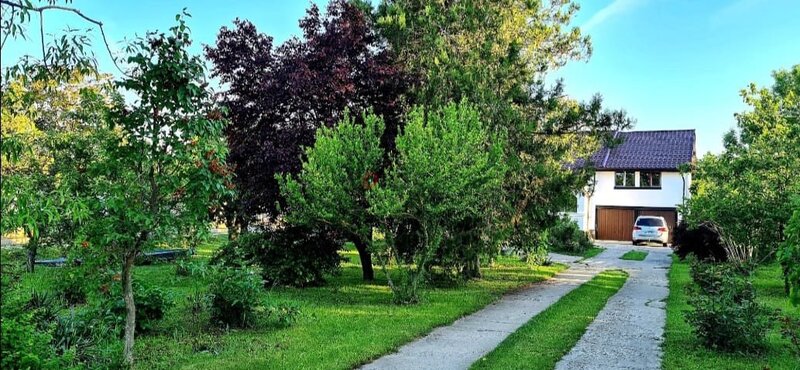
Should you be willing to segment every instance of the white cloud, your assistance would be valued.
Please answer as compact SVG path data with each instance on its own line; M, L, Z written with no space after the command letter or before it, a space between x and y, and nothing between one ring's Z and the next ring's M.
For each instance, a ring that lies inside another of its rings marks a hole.
M584 31L588 31L615 16L626 12L634 8L644 2L646 0L613 0L612 2L597 12L586 22L579 28Z

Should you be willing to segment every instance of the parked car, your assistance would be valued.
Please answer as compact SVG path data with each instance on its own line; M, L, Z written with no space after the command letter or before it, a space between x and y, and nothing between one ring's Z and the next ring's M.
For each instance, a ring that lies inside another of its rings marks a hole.
M632 240L634 245L644 242L657 242L666 247L669 240L669 230L665 218L657 216L638 216L634 224L632 234Z

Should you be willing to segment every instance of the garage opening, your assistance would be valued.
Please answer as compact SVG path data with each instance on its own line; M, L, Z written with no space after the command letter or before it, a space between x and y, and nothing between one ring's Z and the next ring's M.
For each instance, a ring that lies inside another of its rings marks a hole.
M664 217L667 223L670 233L670 238L672 238L672 233L677 223L677 210L673 208L628 207L596 207L596 223L595 227L597 240L608 240L631 241L631 234L633 225L637 216L657 216Z

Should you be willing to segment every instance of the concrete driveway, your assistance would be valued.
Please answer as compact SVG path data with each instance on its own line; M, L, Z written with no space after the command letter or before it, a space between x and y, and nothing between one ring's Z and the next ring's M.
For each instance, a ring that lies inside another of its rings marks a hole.
M662 247L635 246L612 243L601 243L606 250L596 257L584 262L593 267L618 268L628 271L629 277L626 283L608 302L589 327L577 344L557 365L555 369L661 369L662 349L661 348L666 317L665 302L669 292L667 275L671 260L671 249ZM649 253L644 261L630 261L618 259L629 250L645 250Z

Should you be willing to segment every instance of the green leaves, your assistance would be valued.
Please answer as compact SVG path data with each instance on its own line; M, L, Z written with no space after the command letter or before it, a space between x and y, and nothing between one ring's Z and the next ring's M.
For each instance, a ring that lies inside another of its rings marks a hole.
M362 115L363 124L357 123L346 111L344 117L334 128L323 127L317 130L314 146L306 148L302 171L296 177L286 174L277 176L281 188L281 192L287 203L288 219L297 223L309 225L320 223L331 225L347 233L358 235L366 240L370 238L372 225L367 210L366 194L380 182L379 174L384 154L380 141L384 128L383 119L372 113Z

